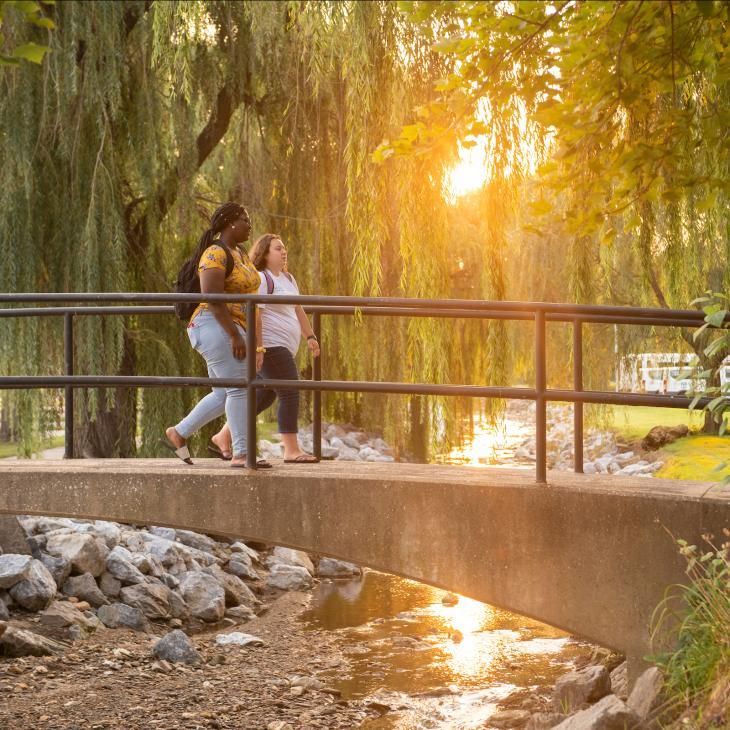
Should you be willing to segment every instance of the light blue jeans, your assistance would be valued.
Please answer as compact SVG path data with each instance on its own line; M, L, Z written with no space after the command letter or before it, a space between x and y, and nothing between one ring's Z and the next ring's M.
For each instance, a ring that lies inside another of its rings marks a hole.
M243 456L246 452L246 424L247 390L243 387L233 387L229 388L217 387L200 401L186 417L175 426L177 433L187 440L190 436L212 420L226 414L232 437L232 450L235 457ZM206 360L209 378L246 378L246 359L239 360L234 357L229 336L209 310L202 310L187 329L192 347ZM236 326L245 338L245 332L238 323Z

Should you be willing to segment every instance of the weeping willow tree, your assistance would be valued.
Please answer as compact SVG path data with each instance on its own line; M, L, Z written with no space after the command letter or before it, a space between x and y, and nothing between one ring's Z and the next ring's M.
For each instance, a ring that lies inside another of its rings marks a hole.
M41 9L55 25L42 68L20 67L1 72L0 120L3 136L0 194L0 287L5 291L165 291L206 224L205 217L222 199L238 199L251 210L255 235L272 230L283 235L302 291L315 293L449 297L459 288L455 262L470 247L454 239L452 212L443 196L444 174L455 160L456 146L447 144L426 158L400 159L386 169L372 163L371 152L389 131L405 124L412 108L428 108L434 99L433 82L449 72L451 63L433 51L431 37L418 29L389 2L64 2ZM327 378L452 382L503 380L507 365L498 325L473 328L446 320L326 317L324 324L324 371ZM172 316L78 317L75 372L93 374L202 374L203 362L191 353L181 325ZM99 456L153 455L161 428L177 420L201 393L196 390L119 389L77 391L78 453ZM354 395L326 396L328 417L383 430L400 447L424 455L430 442L457 437L470 403L432 399ZM62 369L62 337L58 320L25 318L0 322L0 373L45 374ZM17 391L8 398L23 447L28 453L59 406L56 393ZM496 226L489 235L496 266L479 266L470 291L478 298L505 292ZM28 27L3 24L8 39Z
M434 35L435 47L456 66L436 87L438 95L426 113L378 151L405 155L436 149L454 139L473 139L485 135L503 149L513 149L520 136L542 140L520 166L525 186L516 181L512 222L523 226L514 257L546 298L681 308L708 289L727 292L730 285L728 219L728 157L729 5L713 0L698 2L529 2L516 0L502 3L403 2L414 24ZM685 330L674 337L696 352L705 368L713 368L728 354L725 350L706 356L704 340ZM653 331L614 332L621 349L654 336ZM615 339L602 332L596 342ZM505 169L514 177L514 165Z

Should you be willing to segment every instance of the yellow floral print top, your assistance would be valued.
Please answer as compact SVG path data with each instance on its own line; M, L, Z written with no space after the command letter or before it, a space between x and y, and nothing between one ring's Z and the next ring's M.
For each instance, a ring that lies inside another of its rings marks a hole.
M239 249L231 249L234 265L230 275L225 279L224 288L224 293L231 294L249 294L258 292L260 284L260 275L251 262L247 254ZM207 248L203 253L199 261L198 272L211 269L222 269L225 274L227 259L223 245L215 244ZM234 321L245 329L246 323L245 306L240 303L228 303L227 306ZM189 320L191 324L199 312L208 308L207 303L200 303Z

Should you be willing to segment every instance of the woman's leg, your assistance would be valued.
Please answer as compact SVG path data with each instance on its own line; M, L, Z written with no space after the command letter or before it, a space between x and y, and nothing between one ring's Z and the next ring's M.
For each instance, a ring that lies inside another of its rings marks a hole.
M211 441L221 450L226 457L230 456L232 449L232 438L230 429L227 422L215 435L211 437ZM276 394L274 390L266 388L266 389L260 388L256 390L257 400L257 414L261 413L272 405L276 398Z
M232 435L234 461L240 463L245 457L246 443L246 389L235 387L233 388L214 388L211 394L202 399L188 415L172 429L168 429L168 438L176 445L172 431L184 439L215 418L219 417L225 411ZM244 378L246 373L246 360L239 360L234 357L231 349L229 337L214 318L203 313L196 318L197 334L197 350L207 361L209 377L224 378ZM198 321L202 317L206 318L198 324Z
M304 452L300 449L297 436L298 426L299 390L277 389L276 394L279 400L278 413L278 424L283 446L285 460L291 460L305 456ZM266 354L272 353L265 376L272 379L293 380L299 380L299 375L294 358L289 350L283 347L271 348Z

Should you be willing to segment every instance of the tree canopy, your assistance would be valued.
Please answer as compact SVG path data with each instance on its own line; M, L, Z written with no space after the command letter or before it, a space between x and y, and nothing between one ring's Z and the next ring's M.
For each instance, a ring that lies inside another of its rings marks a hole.
M25 62L0 69L0 257L0 287L6 291L166 291L218 203L233 198L250 208L255 236L271 230L284 236L301 289L310 293L587 301L683 306L707 288L728 291L727 141L728 5L720 2L428 2L152 2L148 0L69 2L36 5L30 23L18 12L3 12L1 29L11 49L17 40L49 46L41 66ZM504 384L532 378L530 333L518 324L328 317L323 321L325 378ZM78 318L76 371L91 374L196 374L205 372L173 317ZM112 389L78 392L79 452L95 455L153 454L161 428L178 419L200 392ZM349 395L325 397L327 417L382 428L398 447L424 455L429 441L456 439L473 407L467 400ZM62 368L62 341L58 320L0 320L0 373L39 374ZM27 452L58 410L57 393L16 393L3 397ZM446 179L458 160L459 146L485 145L488 173L484 188L456 199L445 194ZM599 372L614 347L598 332L592 352Z

